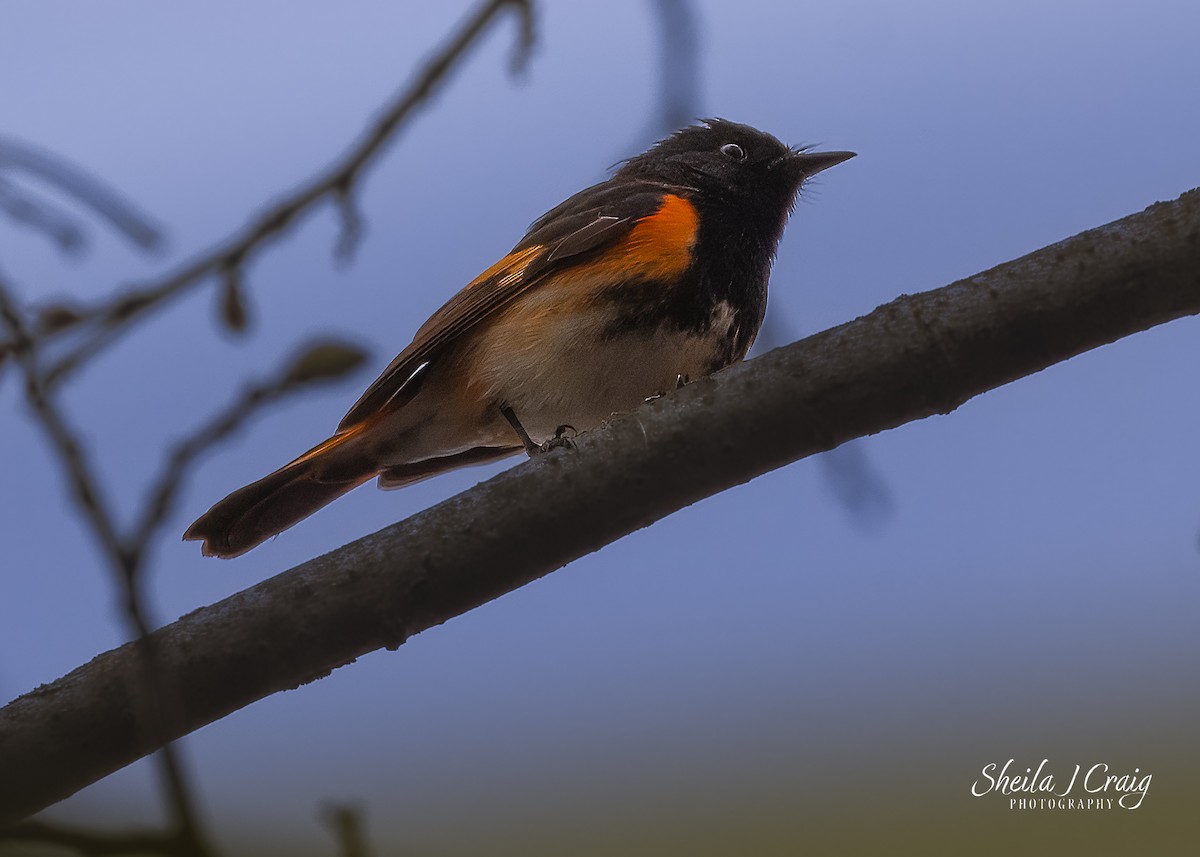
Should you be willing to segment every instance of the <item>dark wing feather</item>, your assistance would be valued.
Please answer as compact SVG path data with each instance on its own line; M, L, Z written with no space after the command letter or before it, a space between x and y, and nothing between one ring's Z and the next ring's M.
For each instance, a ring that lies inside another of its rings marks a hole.
M606 183L583 190L538 220L514 250L456 294L420 327L412 342L389 365L346 414L338 428L339 433L359 423L385 406L404 404L419 388L423 367L444 348L500 308L547 279L548 275L583 260L588 254L612 244L627 234L638 220L657 211L663 200L663 189Z

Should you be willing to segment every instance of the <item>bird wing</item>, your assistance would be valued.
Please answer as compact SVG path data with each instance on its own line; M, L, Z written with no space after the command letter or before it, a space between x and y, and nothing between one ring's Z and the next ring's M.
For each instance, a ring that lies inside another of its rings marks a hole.
M668 196L661 187L631 188L605 183L580 192L539 219L512 251L458 292L420 327L411 344L400 353L349 410L337 428L340 434L388 406L398 407L410 400L419 388L426 368L444 349L482 321L529 290L551 279L550 275L594 258L595 252L614 245L631 233L637 224L661 211Z

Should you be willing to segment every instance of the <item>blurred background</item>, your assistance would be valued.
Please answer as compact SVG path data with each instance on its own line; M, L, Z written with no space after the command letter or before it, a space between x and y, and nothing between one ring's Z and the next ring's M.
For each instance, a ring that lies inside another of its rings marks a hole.
M921 421L784 469L705 501L468 615L208 726L182 744L209 830L227 854L326 855L337 849L319 815L330 802L357 806L376 854L443 855L914 853L1189 853L1197 838L1200 696L1199 322L1188 318L1108 346L973 400L954 414ZM500 467L465 470L392 493L363 488L238 561L206 560L176 535L211 503L324 437L363 388L445 299L514 244L531 220L661 134L676 117L718 115L759 126L786 141L860 153L807 187L778 252L766 336L775 345L861 315L900 294L937 287L1198 186L1200 6L1188 0L1011 2L538 2L538 46L524 75L507 74L516 27L506 15L359 186L365 233L352 264L336 265L337 213L326 205L246 268L250 331L239 337L219 326L214 288L180 301L71 380L65 399L117 509L133 509L167 445L224 404L244 380L271 372L300 339L320 332L360 343L372 356L358 376L273 408L202 462L154 553L148 580L153 617L162 623L465 490ZM150 278L227 235L260 207L332 161L470 9L466 2L91 4L16 0L0 8L0 133L56 154L117 188L167 232L166 251L146 257L95 224L86 252L68 259L45 236L0 216L0 264L23 300L99 299L123 283ZM0 372L0 528L0 696L6 701L124 641L117 597L44 440L30 424L16 372ZM1068 776L1076 764L1154 775L1139 810L1018 812L1001 795L971 796L984 765L1008 761ZM143 761L57 805L47 818L107 828L154 824L163 816L153 769ZM30 190L71 209L52 186L30 182Z

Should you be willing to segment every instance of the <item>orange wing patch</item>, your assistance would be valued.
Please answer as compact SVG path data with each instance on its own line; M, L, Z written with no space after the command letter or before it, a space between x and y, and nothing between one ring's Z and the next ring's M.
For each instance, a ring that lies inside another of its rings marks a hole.
M634 277L671 278L682 274L691 263L691 251L697 239L699 219L695 206L685 198L674 194L666 194L659 208L656 212L638 220L627 236L595 261L578 266L572 272L578 275L595 275L605 280L612 281Z
M700 215L696 215L696 206L669 192L662 200L659 210L639 221L621 245L630 268L641 269L647 276L666 277L682 274L691 263L691 249L696 243L696 234L700 228Z
M655 269L654 273L662 275L682 274L691 262L691 252L697 237L699 218L695 206L685 198L668 193L657 212L638 221L625 243L625 247L635 264Z

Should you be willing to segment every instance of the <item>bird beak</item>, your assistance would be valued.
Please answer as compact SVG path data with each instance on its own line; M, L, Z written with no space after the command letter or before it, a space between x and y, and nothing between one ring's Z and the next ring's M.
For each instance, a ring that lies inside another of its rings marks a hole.
M828 152L809 152L804 151L791 153L786 159L790 167L804 177L807 178L854 157L856 153L844 151Z

